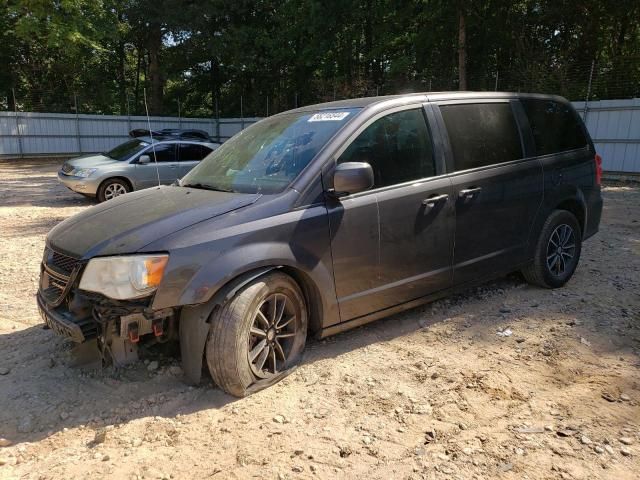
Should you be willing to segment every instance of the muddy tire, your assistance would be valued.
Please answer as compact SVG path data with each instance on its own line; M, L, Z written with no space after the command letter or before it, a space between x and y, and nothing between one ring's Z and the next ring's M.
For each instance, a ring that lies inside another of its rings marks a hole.
M303 294L296 282L289 276L280 272L273 272L256 279L243 288L225 305L212 314L211 326L206 348L206 357L209 370L214 381L221 389L234 396L243 397L261 385L268 385L282 377L284 373L299 362L305 346L308 314Z
M537 242L533 262L522 270L522 274L529 283L546 288L558 288L563 286L573 275L578 264L581 252L581 244L582 236L579 222L573 214L564 210L554 210L545 222Z

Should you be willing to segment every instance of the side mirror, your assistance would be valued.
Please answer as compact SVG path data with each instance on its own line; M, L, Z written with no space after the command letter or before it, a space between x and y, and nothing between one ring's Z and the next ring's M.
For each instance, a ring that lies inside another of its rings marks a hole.
M138 160L138 163L141 164L146 164L150 163L151 160L149 155L141 155Z
M372 168L370 164L365 162L346 162L336 166L333 179L334 187L333 191L337 196L356 193L370 189L374 184L374 177Z

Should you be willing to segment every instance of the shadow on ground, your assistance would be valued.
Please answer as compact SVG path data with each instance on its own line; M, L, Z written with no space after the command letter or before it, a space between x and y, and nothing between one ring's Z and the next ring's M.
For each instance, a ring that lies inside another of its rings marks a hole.
M10 367L10 372L0 377L0 437L7 437L16 442L34 442L66 428L88 425L96 428L103 425L127 423L138 418L157 416L169 418L211 409L218 409L239 400L224 393L213 385L208 374L200 387L191 387L183 383L181 376L172 373L180 362L175 349L153 349L141 353L142 359L159 361L159 370L149 373L143 360L125 369L106 368L95 370L69 366L74 357L71 353L72 344L38 325L18 332L0 335L0 366ZM425 333L446 323L449 330L462 331L488 352L507 344L514 347L518 332L510 339L495 334L517 321L523 314L532 315L532 322L552 317L557 318L556 331L573 328L580 322L574 313L565 312L562 301L536 312L537 303L525 304L505 314L498 309L506 290L516 289L539 290L525 285L517 274L478 288L467 290L455 296L393 316L322 341L309 341L303 365L307 366L376 344L387 342L423 329ZM632 351L623 331L606 322L600 324L596 346L604 354L625 350ZM619 327L637 335L637 322L627 325L623 322ZM540 345L541 353L547 355L542 349L552 347ZM478 303L486 310L478 313ZM475 313L465 315L467 309ZM549 355L562 355L558 351Z

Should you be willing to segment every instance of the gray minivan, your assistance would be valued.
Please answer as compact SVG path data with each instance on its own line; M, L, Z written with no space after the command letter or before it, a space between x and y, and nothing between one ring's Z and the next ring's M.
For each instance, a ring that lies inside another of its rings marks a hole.
M226 142L175 185L142 190L89 209L60 223L47 236L37 300L43 318L49 328L78 342L92 341L118 365L135 359L139 342L179 341L184 374L192 382L199 382L204 360L214 381L224 390L239 397L276 382L300 361L308 336L325 337L514 271L521 271L529 282L549 289L564 286L577 268L582 242L597 232L602 208L600 188L601 163L583 123L569 103L561 97L528 94L455 92L415 94L347 100L296 109L263 119Z
M96 197L100 203L132 191L147 188L161 184L171 184L185 175L205 157L219 146L219 144L192 139L176 140L174 136L137 137L117 146L108 152L83 156L66 161L58 173L58 178L61 183L71 190L89 197Z

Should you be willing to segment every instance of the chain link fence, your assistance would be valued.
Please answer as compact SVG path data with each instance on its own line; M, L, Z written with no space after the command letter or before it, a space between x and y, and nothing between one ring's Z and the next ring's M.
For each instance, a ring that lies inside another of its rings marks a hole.
M188 91L167 86L161 107L156 107L154 113L161 116L211 118L236 117L263 117L286 110L309 104L355 97L384 95L420 91L443 91L460 89L456 69L449 72L433 69L432 73L413 74L397 78L386 78L383 84L377 85L365 80L352 79L348 81L333 79L310 79L308 87L299 91L294 88L285 88L269 93L255 91L239 95L221 92L219 96L201 92L194 86ZM600 59L557 66L529 65L524 68L501 70L487 66L484 72L470 73L467 79L467 90L545 93L561 95L572 101L640 98L640 56L627 58ZM16 87L0 94L0 111L119 115L133 116L146 114L144 87L110 93L109 98L103 98L109 91L98 89L101 93L87 89L75 89L60 85L27 88Z

